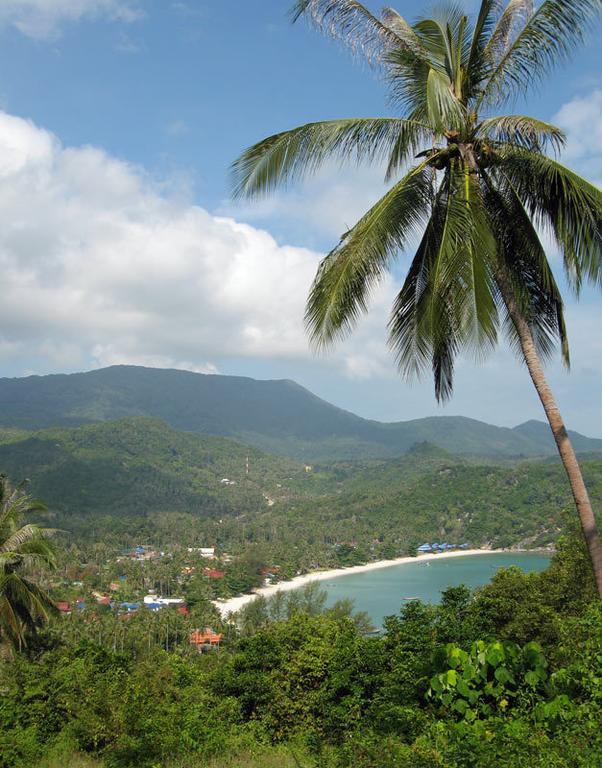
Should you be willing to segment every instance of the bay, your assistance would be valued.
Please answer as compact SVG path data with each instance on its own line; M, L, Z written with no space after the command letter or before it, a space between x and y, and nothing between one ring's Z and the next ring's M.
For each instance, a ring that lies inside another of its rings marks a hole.
M507 568L514 565L526 572L543 571L550 563L550 556L544 553L513 553L509 552L461 557L402 564L367 572L340 576L320 582L320 586L327 594L327 605L331 606L338 600L347 598L353 600L356 610L366 612L377 627L381 627L385 616L398 613L401 606L407 604L408 599L417 598L428 603L436 603L440 600L441 592L448 587L463 584L472 588L486 584L500 568Z

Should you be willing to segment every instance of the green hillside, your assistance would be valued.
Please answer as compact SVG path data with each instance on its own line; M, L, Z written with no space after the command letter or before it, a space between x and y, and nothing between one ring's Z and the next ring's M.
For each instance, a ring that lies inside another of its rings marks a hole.
M544 423L530 422L515 429L501 428L463 417L436 417L389 424L364 419L327 403L292 381L259 381L248 378L198 374L184 371L152 369L132 366L116 366L86 373L0 380L0 426L27 430L96 423L128 417L143 416L161 419L177 430L233 437L271 452L309 462L396 457L408 451L415 443L427 441L453 453L505 457L549 455L555 450ZM602 450L602 441L573 434L579 451Z
M541 454L552 453L556 454L556 448L553 436L547 424L536 420L530 420L514 428L514 432L526 437L534 446L538 446L538 452ZM575 450L581 453L602 451L602 441L585 437L576 432L569 430L568 432Z
M53 523L79 541L112 540L122 542L142 537L158 544L180 542L195 538L223 544L224 548L243 551L255 543L287 558L297 549L300 562L333 562L335 544L354 541L352 557L356 560L395 555L426 539L481 545L546 544L556 539L563 526L562 509L570 504L570 493L560 464L543 461L494 464L484 459L460 459L429 443L415 444L404 456L395 459L314 464L309 472L302 463L270 454L227 438L179 432L160 421L141 417L79 427L47 429L31 433L12 430L0 431L0 470L17 482L29 477L31 492L48 502ZM585 462L584 470L596 508L602 507L602 461Z
M267 498L283 498L286 492L277 486L284 481L294 487L306 478L303 466L283 458L270 456L257 449L224 438L178 432L160 421L144 418L137 418L73 428L53 428L32 433L0 432L0 470L17 482L28 477L32 494L42 498L65 526L74 520L87 520L99 530L105 517L124 530L152 514L181 512L204 518L256 512L268 506ZM249 474L245 471L249 461Z

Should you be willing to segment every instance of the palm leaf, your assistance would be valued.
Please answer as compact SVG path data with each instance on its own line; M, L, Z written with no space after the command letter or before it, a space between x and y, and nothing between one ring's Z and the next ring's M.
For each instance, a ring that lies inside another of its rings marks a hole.
M316 172L323 163L330 159L355 162L384 160L393 152L396 158L399 163L419 147L421 141L429 132L429 127L415 120L406 120L395 118L356 118L312 123L272 136L247 149L233 165L234 197L251 197L260 195Z
M387 54L388 71L387 78L389 89L389 97L392 104L417 120L428 124L432 132L436 131L435 127L429 123L426 94L426 87L429 74L434 65L431 61L418 58L402 49L397 49Z
M393 145L390 150L384 180L386 184L391 181L409 159L410 155L416 152L421 147L418 140L414 140L412 131L402 131ZM429 137L428 134L428 129L425 125L424 131L420 137L421 146L427 145ZM408 123L413 124L426 125L419 120L418 115L411 114L408 119Z
M344 43L353 53L362 55L372 66L383 67L386 52L396 48L405 47L406 43L403 37L398 36L394 30L375 16L363 5L355 0L296 0L291 11L292 20L296 21L302 16L306 18L323 33L327 34Z
M516 305L529 327L539 355L544 359L549 358L559 342L563 360L568 367L570 363L569 350L565 324L562 297L538 234L516 191L508 179L503 178L496 188L490 179L485 175L486 199L491 221L495 229L500 263L499 270L502 280L510 286ZM506 334L518 357L523 358L519 336L504 304Z
M395 355L399 369L403 376L408 378L417 377L431 364L433 357L433 341L429 326L425 323L427 292L433 260L433 255L439 246L449 200L449 176L447 175L438 192L434 206L420 243L402 287L395 301L389 323L389 344ZM449 382L453 373L453 359L452 366L446 378Z
M483 54L499 13L502 6L502 0L482 0L474 28L468 59L466 66L467 74L467 97L471 96L484 77L484 59Z
M465 121L465 114L463 106L453 93L453 85L448 75L432 68L428 73L426 92L428 118L429 124L433 126L437 133L441 134L451 130L459 130Z
M46 505L42 502L31 497L23 491L25 482L14 488L11 487L7 477L0 474L0 532L6 528L15 527L17 519L31 511L42 511L47 509Z
M544 0L493 65L478 104L502 100L524 93L528 87L539 81L561 62L568 59L574 47L584 40L584 32L601 10L600 0Z
M462 347L468 345L481 354L495 344L497 336L497 293L493 273L495 257L495 244L476 179L456 164L451 166L441 187L430 219L403 286L395 302L389 325L389 341L401 372L405 377L420 376L429 363L434 376L436 397L440 400L448 399L453 389L454 360Z
M55 567L55 550L46 538L51 532L32 524L20 525L21 516L33 510L45 509L44 505L34 500L24 492L23 485L11 488L7 478L0 476L0 634L18 649L25 643L26 633L35 631L37 626L47 620L50 612L54 610L52 602L46 592L24 576L40 567Z
M602 286L602 192L577 174L549 157L508 146L503 149L496 170L510 181L531 217L542 227L552 232L563 255L566 274L570 285L578 294L584 279L595 285Z
M30 542L35 538L40 536L40 530L38 526L32 524L28 524L16 531L8 538L0 544L0 552L15 552L19 550L26 544Z
M411 235L427 215L432 193L432 175L426 160L405 176L344 236L339 244L322 262L309 295L305 318L310 337L316 346L325 346L352 329L360 314L366 310L369 291L382 278L393 256L404 247Z
M482 137L509 144L528 150L536 152L543 152L549 144L555 152L559 152L566 142L566 136L562 130L551 124L528 116L518 115L511 115L488 118L482 121L476 131L477 136Z
M496 64L533 14L534 8L533 0L510 0L492 33L484 52L484 58Z
M414 29L398 12L391 8L383 8L381 15L383 24L393 31L395 34L403 43L402 49L406 51L419 60L428 61L428 52L424 47Z
M13 604L5 597L3 589L6 579L0 578L0 630L2 635L7 637L13 646L17 645L19 640L22 639L23 631L21 622Z

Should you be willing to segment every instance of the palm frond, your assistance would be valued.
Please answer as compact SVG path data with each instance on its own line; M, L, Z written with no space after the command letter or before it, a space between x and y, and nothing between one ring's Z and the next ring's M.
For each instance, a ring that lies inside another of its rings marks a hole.
M12 488L6 476L0 476L0 531L7 529L14 529L18 519L32 511L43 511L47 509L46 505L42 502L33 498L24 492L24 483Z
M55 615L59 612L47 594L35 584L15 574L0 576L0 633L16 648L26 645L27 634L35 632L38 627L47 621L50 615Z
M529 86L539 81L560 63L568 59L575 46L583 41L585 32L601 9L600 0L545 0L533 13L497 59L493 50L491 56L494 60L478 104L504 100L524 93Z
M0 637L7 639L16 648L21 648L25 641L27 632L34 632L37 626L47 620L54 607L47 593L25 576L36 569L54 567L56 563L54 549L46 537L53 532L31 524L20 525L21 516L33 510L46 508L43 504L34 500L24 492L23 484L13 489L5 476L0 478Z
M417 149L429 131L429 127L415 120L406 120L395 118L353 118L312 123L269 137L246 150L232 166L234 196L238 198L259 196L316 172L329 158L341 162L355 162L384 160L394 151L399 161Z
M440 61L451 82L457 97L461 96L460 81L462 72L468 60L472 39L471 29L463 5L455 2L447 2L442 5L434 7L432 19L419 21L415 26L419 33L425 34L434 46L433 53Z
M419 60L428 60L428 52L423 46L415 30L398 12L388 7L383 9L381 16L383 24L393 31L398 38L403 41L403 49Z
M436 303L433 299L433 278L434 264L444 238L452 198L449 189L449 173L439 190L433 211L403 285L394 303L389 324L389 345L393 352L401 375L407 378L419 378L430 366L433 374L437 400L445 400L450 396L453 389L454 362L460 346L458 338L458 328L454 316L450 313L446 296L435 292Z
M409 160L411 156L417 154L417 150L423 146L428 146L429 141L433 135L429 136L428 129L425 124L420 121L417 115L410 114L408 121L411 125L418 125L425 126L420 136L415 136L413 130L405 131L401 131L397 139L392 145L388 158L384 180L388 184L394 177L404 166Z
M397 108L412 116L420 122L429 123L426 95L426 87L429 74L433 66L432 62L418 58L400 49L396 49L387 54L387 60L388 66L387 79L389 90L389 100ZM434 126L430 125L432 132L436 130Z
M24 622L34 624L38 621L47 619L49 615L55 612L56 606L45 591L32 581L13 573L6 577L2 586L2 597L6 598L12 607L14 613L21 617Z
M477 129L477 136L482 137L509 144L513 144L520 148L536 152L542 152L549 146L556 152L560 152L566 141L566 136L560 128L545 122L528 116L518 115L509 115L489 118L482 121Z
M429 122L440 135L451 130L459 130L463 125L465 118L465 111L462 104L453 93L453 87L448 75L432 68L428 73L426 92L426 97Z
M312 342L318 347L327 345L351 330L362 312L366 311L368 296L371 289L383 276L396 252L407 243L408 239L428 214L432 192L432 175L426 161L413 169L390 190L341 240L338 246L322 261L308 298L305 321Z
M502 0L482 0L474 27L467 64L466 63L468 96L472 95L472 93L484 77L484 66L483 53L489 40L497 18L502 7Z
M602 191L569 169L547 156L507 146L500 154L501 159L496 170L509 180L526 209L535 222L552 233L562 253L568 282L576 292L580 292L584 279L602 288Z
M563 360L566 366L570 366L570 358L562 297L538 234L516 191L508 179L502 177L495 186L485 174L484 181L486 187L485 198L498 244L499 267L495 277L509 286L517 308L529 327L539 355L544 359L550 358L559 343ZM522 360L522 352L517 331L504 303L503 307L506 334L518 357Z
M429 53L428 62L430 67L446 74L454 86L460 69L465 64L470 48L470 37L467 18L464 13L462 6L451 3L435 9L434 18L418 20L414 27L424 49Z
M56 556L54 550L48 546L47 551L17 552L12 551L0 553L0 573L24 573L31 572L36 569L48 569L56 567Z
M392 9L387 8L382 13L383 21L405 39L405 45L394 48L384 54L391 103L401 106L418 120L428 121L428 111L426 107L426 87L429 74L432 69L440 72L455 82L454 58L457 53L456 47L450 39L451 32L449 26L436 20L422 20L412 27ZM460 33L460 41L464 37Z
M22 557L24 566L27 570L32 566L52 569L56 567L56 548L49 539L54 533L52 529L39 528L36 536L25 543L19 548L19 553Z
M40 537L40 530L38 526L32 524L28 524L16 531L0 544L0 552L15 552L21 549L25 545L34 539Z
M3 587L7 579L0 578L0 637L6 637L12 646L16 648L23 636L23 627L16 610L11 601L4 597Z
M497 298L493 271L495 260L495 242L489 226L476 178L455 164L451 166L439 190L432 214L403 286L395 302L389 324L389 343L395 355L400 372L406 377L419 376L429 364L434 375L436 396L440 400L447 400L452 393L454 361L462 348L467 345L479 352L487 351L494 345L497 337Z
M303 16L322 32L342 42L355 54L360 55L372 66L382 67L385 61L384 57L387 51L405 46L405 40L396 34L394 30L375 16L363 5L355 0L296 0L291 10L293 23Z
M494 63L498 62L501 57L507 50L533 14L534 10L533 0L509 0L507 5L492 33L484 52L484 58Z

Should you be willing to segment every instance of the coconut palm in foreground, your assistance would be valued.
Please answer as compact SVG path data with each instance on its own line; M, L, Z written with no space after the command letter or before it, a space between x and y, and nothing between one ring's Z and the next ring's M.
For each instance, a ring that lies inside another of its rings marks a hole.
M292 12L295 20L301 16L350 47L385 76L393 106L403 117L345 119L311 123L267 138L244 152L234 165L236 196L257 197L317 169L325 160L385 162L389 191L348 231L321 264L307 303L306 323L314 344L325 345L350 331L367 306L370 292L417 233L421 239L389 318L389 341L403 376L411 376L432 368L437 399L444 400L451 396L455 358L466 349L481 355L496 345L501 328L525 361L547 417L570 482L599 590L602 596L602 554L590 500L562 419L541 366L559 344L564 362L570 364L562 297L537 232L548 231L563 256L567 283L578 293L585 280L602 286L602 195L599 190L552 157L564 144L563 132L552 125L524 115L499 115L495 111L542 79L559 60L566 59L602 6L602 0L545 0L535 11L532 0L483 0L477 15L470 20L456 4L438 8L434 16L411 24L390 8L377 17L356 0L298 0Z
M35 571L55 567L54 550L47 539L48 531L31 524L20 525L22 518L31 511L44 509L43 505L24 493L22 487L12 488L5 476L0 476L0 641L20 650L26 642L27 633L33 633L55 610L54 605L46 592L34 582Z

